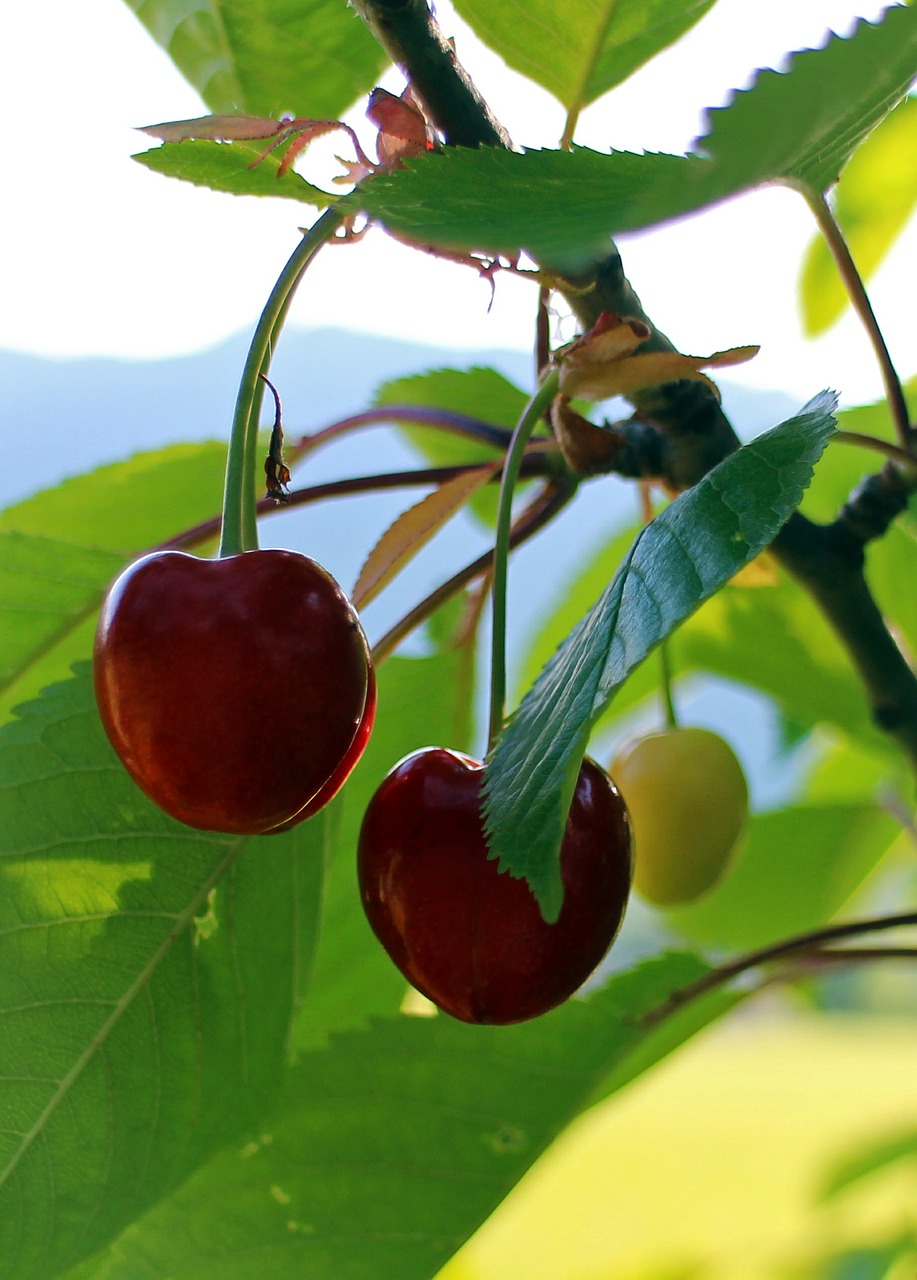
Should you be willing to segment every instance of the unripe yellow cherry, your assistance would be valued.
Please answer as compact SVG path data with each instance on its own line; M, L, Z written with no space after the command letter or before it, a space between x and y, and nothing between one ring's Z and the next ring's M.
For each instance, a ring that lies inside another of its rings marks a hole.
M748 791L742 768L729 745L713 731L696 727L678 727L647 735L624 748L614 760L609 771L625 801L631 817L634 845L634 887L645 899L657 905L669 906L693 901L711 888L724 872L745 825L748 811Z

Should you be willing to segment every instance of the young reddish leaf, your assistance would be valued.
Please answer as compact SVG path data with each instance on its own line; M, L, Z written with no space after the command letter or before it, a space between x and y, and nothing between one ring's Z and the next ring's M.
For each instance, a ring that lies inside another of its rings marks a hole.
M268 138L276 135L288 127L289 122L265 117L250 116L241 114L222 114L157 124L141 127L137 130L165 142L178 142L190 139L204 139L218 141L241 141Z
M369 120L378 127L377 152L380 164L392 165L408 157L419 155L431 149L433 145L425 116L415 101L409 85L403 95L398 97L381 88L376 88L371 95L366 113Z
M456 513L476 492L493 478L502 467L502 459L490 465L472 469L443 484L417 504L402 514L381 537L371 552L361 571L351 597L353 605L359 609L373 599L422 548L452 515Z
M638 348L650 335L650 330L644 323L620 317L609 312L601 315L592 330L571 344L560 356L560 388L565 397L576 396L591 400L604 400L616 395L628 396L642 389L679 380L697 380L707 384L716 391L715 384L700 371L703 367L729 365L745 362L757 354L758 346L745 346L715 353L707 357L686 356L676 352L639 352Z

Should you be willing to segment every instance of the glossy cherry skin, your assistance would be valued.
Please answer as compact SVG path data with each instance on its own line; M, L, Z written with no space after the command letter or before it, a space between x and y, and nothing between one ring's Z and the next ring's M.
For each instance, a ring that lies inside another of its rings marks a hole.
M634 888L647 900L659 906L673 906L694 901L712 888L726 871L748 818L748 789L742 768L730 746L718 735L707 729L692 726L667 729L638 739L623 749L611 764L611 773L627 802L633 826L635 859Z
M194 828L240 834L262 833L305 816L318 795L340 787L360 756L373 721L367 698L372 681L368 646L355 611L335 580L313 560L292 551L266 549L210 561L171 551L150 554L134 563L114 582L103 605L94 648L94 682L102 723L120 759L143 791L167 813Z
M581 986L605 954L621 924L630 886L631 868L630 834L625 805L605 773L592 760L584 760L568 819L561 855L564 902L557 923L546 924L527 882L499 872L495 861L488 859L481 814L482 765L464 754L441 748L426 748L404 758L385 778L368 806L359 839L358 868L361 897L370 925L396 965L412 985L453 1017L472 1023L508 1024L536 1017L563 1002Z
M374 670L370 666L365 708L352 747L335 772L304 808L287 821L265 832L266 835L279 834L292 828L320 811L335 797L343 786L363 752L373 729L377 705L377 686Z

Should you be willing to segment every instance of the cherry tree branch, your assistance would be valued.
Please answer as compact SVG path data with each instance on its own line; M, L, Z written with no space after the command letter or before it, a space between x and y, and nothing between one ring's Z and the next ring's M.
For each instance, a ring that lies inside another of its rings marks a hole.
M876 724L896 739L917 767L917 678L893 639L875 603L864 576L864 549L869 538L880 536L880 522L858 519L882 489L886 513L917 486L914 470L900 468L894 478L887 466L873 486L865 505L862 489L852 496L833 525L821 526L796 513L772 545L775 555L813 597L844 644L864 684ZM448 145L511 147L510 140L470 82L444 38L425 0L356 0L354 4L394 63L400 67ZM698 382L678 381L640 392L632 399L646 442L657 436L655 451L663 463L659 476L676 489L690 487L741 444L713 391ZM585 329L591 327L604 310L643 320L652 330L643 350L674 350L673 344L651 322L626 276L618 249L610 242L607 250L574 280L564 296ZM893 408L900 429L906 413L889 374ZM901 447L909 451L912 433L903 434ZM551 263L540 263L545 271L551 272Z
M475 469L492 465L491 458L478 461L439 467L421 468L342 479L291 491L286 502L280 504L273 498L262 498L256 505L257 515L262 516L282 513L296 507L308 505L324 500L392 489L426 487L439 485ZM185 549L201 545L220 533L221 517L217 515L179 533L153 548L149 552ZM521 467L521 475L525 478L552 475L556 468L556 460L547 450L536 449L525 455ZM498 472L489 483L497 483L501 477Z
M726 964L715 968L695 981L675 991L663 1002L649 1011L641 1020L641 1025L648 1028L656 1025L680 1009L726 984L744 973L785 958L811 954L816 958L823 952L824 944L907 926L917 925L917 912L908 912L827 927L794 936L745 954ZM856 956L856 951L850 951L851 956Z

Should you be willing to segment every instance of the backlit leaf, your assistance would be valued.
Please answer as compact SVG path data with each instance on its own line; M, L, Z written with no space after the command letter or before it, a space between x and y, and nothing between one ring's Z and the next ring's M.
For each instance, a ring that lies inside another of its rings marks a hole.
M875 273L908 220L917 200L917 100L908 97L888 116L852 157L835 189L832 205L861 277L867 282ZM805 331L810 336L820 335L838 320L850 302L824 239L819 234L809 245L801 271L799 297Z
M313 186L292 169L279 173L282 162L282 149L263 156L264 147L256 144L228 143L190 139L182 142L166 142L162 146L132 156L139 163L156 172L215 190L232 194L293 199L320 208L326 207L339 197Z
M67 1280L168 1280L220 1275L220 1280L288 1280L295 1275L324 1280L429 1280L487 1217L560 1130L649 1037L639 1019L674 990L707 972L702 962L689 955L665 955L618 976L586 1002L576 1000L531 1023L497 1029L464 1025L445 1017L378 1020L368 1030L335 1037L330 1047L303 1060L258 1143L228 1149L128 1232L87 1270Z
M852 896L901 832L894 820L872 803L800 806L753 816L732 867L717 887L695 904L673 909L668 914L676 929L694 942L718 947L751 949L827 924Z
M4 1280L47 1280L96 1250L190 1174L213 1150L256 1127L284 1077L294 1015L303 997L313 954L326 830L323 816L278 837L246 839L192 831L162 814L143 796L116 759L98 720L87 668L55 688L0 730L0 1037L3 1081L0 1144L0 1251Z
M410 561L447 521L463 507L477 491L494 478L501 464L496 463L489 466L467 471L442 484L433 492L401 515L386 531L375 545L361 571L351 596L355 608L362 608L378 594Z
M551 92L569 110L588 104L619 83L692 27L712 6L715 0L580 0L574 5L560 5L554 0L536 0L521 6L518 0L457 0L456 9L483 41L496 51L509 65Z
M133 11L214 113L242 112L273 117L286 113L314 118L339 116L363 93L370 92L387 59L357 16L340 0L214 0L126 0Z
M181 444L108 465L40 493L0 513L0 718L16 703L37 695L43 686L67 676L71 662L90 656L97 611L106 588L130 557L219 512L226 446L211 444Z
M676 500L642 530L608 588L537 678L489 758L484 787L491 856L499 859L502 870L527 878L547 919L555 919L563 898L557 859L566 817L591 729L631 670L664 638L768 544L797 505L833 428L834 397L824 392L799 415L741 448Z
M917 71L917 7L891 7L878 23L859 22L850 38L830 37L824 48L794 54L785 72L761 71L750 89L735 94L730 105L708 112L710 127L689 156L616 152L606 156L592 150L504 152L489 147L476 151L458 149L412 160L400 172L376 176L344 201L347 207L364 209L399 235L423 244L507 255L523 249L558 271L583 269L616 233L642 228L713 204L747 189L776 181L821 192L833 183L856 148L905 95Z

